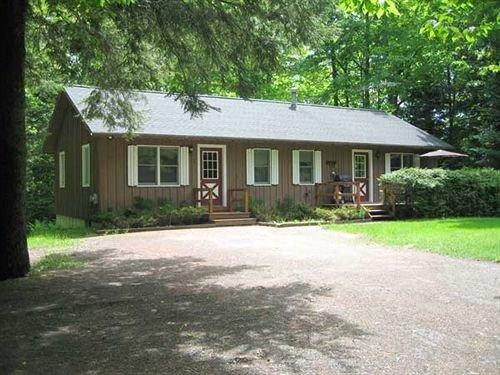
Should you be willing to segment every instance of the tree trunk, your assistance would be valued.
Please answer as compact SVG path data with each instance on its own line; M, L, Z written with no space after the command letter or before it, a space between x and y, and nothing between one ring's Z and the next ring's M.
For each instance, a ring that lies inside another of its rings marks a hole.
M370 57L371 53L370 46L370 18L369 13L365 13L365 21L364 40L365 44L362 69L362 73L363 91L362 96L363 108L370 108L371 103L370 102Z
M447 87L448 93L447 91L448 107L448 142L455 145L455 114L456 94L454 84L454 76L449 65L446 72L447 77Z
M335 52L334 47L332 42L332 45L330 49L330 58L331 68L332 86L334 105L335 106L339 106L339 92L337 80L338 76L338 71L336 62L335 57Z
M25 107L24 78L25 46L24 41L25 19L27 4L26 0L4 0L0 6L0 64L1 68L0 91L0 187L2 202L0 213L0 280L25 276L29 270L29 257L27 249L25 214L25 180L26 158Z

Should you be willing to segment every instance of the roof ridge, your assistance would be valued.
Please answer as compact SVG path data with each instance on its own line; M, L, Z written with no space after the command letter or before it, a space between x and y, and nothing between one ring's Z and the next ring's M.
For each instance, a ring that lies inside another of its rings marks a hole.
M245 98L234 96L235 97L210 94L200 94L197 96L204 98L209 98L229 100L235 100L255 102L259 102L281 104L290 105L290 102L288 101L273 99L251 98ZM302 102L298 102L297 105L299 106L318 107L323 108L342 109L356 111L363 111L381 113L389 114L391 113L382 110L367 108L356 108L340 106L336 106L325 104L312 103ZM170 94L164 91L154 90L135 90L134 88L133 92L169 95ZM76 87L94 89L99 87L79 84L75 84L65 88Z

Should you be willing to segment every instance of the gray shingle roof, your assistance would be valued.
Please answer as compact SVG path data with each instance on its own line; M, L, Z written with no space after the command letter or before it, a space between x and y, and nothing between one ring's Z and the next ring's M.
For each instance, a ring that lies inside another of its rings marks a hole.
M191 118L190 113L185 113L180 103L160 92L142 92L146 102L138 102L135 108L146 112L145 122L138 133L152 135L188 136L239 139L325 142L340 143L406 146L428 148L452 148L448 144L418 128L392 115L380 111L300 104L295 111L289 109L289 103L276 101L254 100L208 96L202 96L203 100L220 111L211 110L203 114L201 118ZM84 99L94 88L75 86L66 89L68 96L80 112L85 108ZM109 131L100 120L86 121L92 133L120 133L121 130Z

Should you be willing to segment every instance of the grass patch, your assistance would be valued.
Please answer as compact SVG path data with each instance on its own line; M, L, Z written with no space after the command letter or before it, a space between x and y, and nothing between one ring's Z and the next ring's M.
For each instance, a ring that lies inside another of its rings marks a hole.
M86 262L75 259L71 249L76 245L81 238L86 237L94 233L90 228L61 228L52 223L37 222L30 227L28 238L28 248L31 250L43 250L44 256L32 266L31 273L36 274L44 271L57 270L64 270L80 268L84 266Z
M93 230L85 227L79 228L61 228L52 223L47 223L37 222L31 226L28 236L28 247L31 249L43 248L49 250L62 250L67 249L75 245L80 238L88 236L92 234Z
M33 266L31 272L36 273L53 270L64 270L81 268L85 265L85 261L76 260L72 253L53 253L45 256Z
M455 257L500 262L500 218L454 218L452 219L439 219L396 221L387 222L355 224L334 224L327 227L332 230L360 234L370 239L383 244L402 246L411 246L419 250L427 251Z

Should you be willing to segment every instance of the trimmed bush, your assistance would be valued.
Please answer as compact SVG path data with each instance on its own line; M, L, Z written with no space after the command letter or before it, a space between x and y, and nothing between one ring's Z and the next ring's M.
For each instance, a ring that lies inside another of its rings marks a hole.
M316 208L314 211L314 218L319 220L331 222L339 220L346 221L353 220L357 220L366 218L367 213L364 209L355 207L342 207L338 208Z
M273 211L267 208L263 200L257 199L250 197L249 204L249 209L251 216L252 216L258 219L257 220L261 221L266 222L274 221L274 215Z
M405 214L414 217L443 217L466 216L500 216L500 171L492 169L463 169L457 170L409 168L382 175L379 180L385 192L386 203L392 203L392 199L397 203L406 203Z
M275 208L276 215L284 221L297 221L308 219L313 217L313 208L308 204L304 202L295 202L292 198L288 197L282 200L278 200L276 203Z
M202 223L208 221L205 209L200 207L184 206L175 208L170 201L164 199L160 199L156 202L135 196L132 208L128 208L119 212L105 212L94 215L91 220L93 227L100 229L112 229L117 228L121 229L176 225L185 225Z
M364 218L366 214L365 210L354 207L346 207L330 209L331 208L315 208L304 202L295 202L290 198L286 198L281 201L277 201L274 208L267 208L262 200L254 199L250 199L250 211L253 217L257 218L259 221L270 222L310 221L317 220L331 222L339 220L354 220Z

